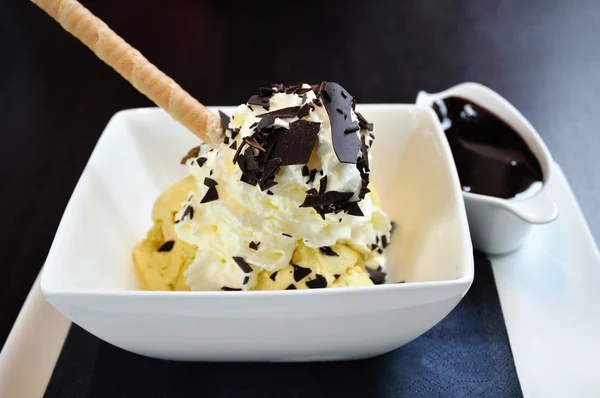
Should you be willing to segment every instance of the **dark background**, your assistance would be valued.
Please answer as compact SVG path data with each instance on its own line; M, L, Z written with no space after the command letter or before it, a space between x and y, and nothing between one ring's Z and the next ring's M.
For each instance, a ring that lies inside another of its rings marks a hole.
M159 1L143 0L107 0L82 2L158 66L206 105L230 105L244 102L259 86L277 82L337 80L362 102L413 102L418 89L437 91L463 81L478 81L499 92L524 113L539 131L569 179L596 237L600 236L600 207L596 198L600 187L598 170L600 75L600 8L595 0L465 1L334 0L321 2L201 0ZM47 254L65 206L95 144L110 116L121 109L152 104L28 0L1 0L0 5L0 203L1 215L0 264L0 348Z

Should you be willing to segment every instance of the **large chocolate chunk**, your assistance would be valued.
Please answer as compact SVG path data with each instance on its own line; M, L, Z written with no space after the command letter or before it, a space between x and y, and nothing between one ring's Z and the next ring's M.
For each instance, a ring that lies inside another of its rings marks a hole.
M320 94L323 99L323 103L329 116L332 132L332 139L334 150L339 161L343 163L347 163L356 164L360 147L360 140L357 133L352 133L346 134L346 131L355 128L351 118L352 106L352 99L339 84L331 82L322 82L320 90Z
M313 122L302 120L298 120L290 124L290 129L278 129L277 141L271 153L271 158L282 158L281 166L285 166L299 164L306 164L309 160L313 149L317 139L321 124L317 122Z

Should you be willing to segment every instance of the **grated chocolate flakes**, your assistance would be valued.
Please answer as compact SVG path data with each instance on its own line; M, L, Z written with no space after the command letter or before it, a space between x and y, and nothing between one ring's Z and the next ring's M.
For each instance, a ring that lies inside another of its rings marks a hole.
M175 242L174 240L170 240L165 242L156 250L159 252L169 252L173 249Z
M327 256L336 257L340 256L329 246L323 246L325 247L320 247L319 249L321 253Z
M292 264L294 271L293 275L295 282L299 282L306 277L312 273L311 269Z
M310 288L311 289L322 288L326 288L328 283L327 284L327 280L323 275L317 274L316 273L316 278L312 280L306 282L306 286Z
M220 199L219 198L217 190L215 186L211 186L207 191L205 195L200 202L201 203L207 203L216 200Z
M241 270L245 273L251 273L253 270L247 262L241 257L233 256L232 258Z

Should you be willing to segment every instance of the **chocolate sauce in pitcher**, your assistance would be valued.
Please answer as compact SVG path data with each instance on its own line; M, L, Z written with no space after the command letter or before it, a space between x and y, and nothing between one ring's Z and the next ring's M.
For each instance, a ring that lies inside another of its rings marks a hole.
M463 191L507 199L531 196L541 188L543 177L540 163L519 134L505 122L486 109L468 100L458 97L449 97L434 102L433 107L439 118L451 148Z

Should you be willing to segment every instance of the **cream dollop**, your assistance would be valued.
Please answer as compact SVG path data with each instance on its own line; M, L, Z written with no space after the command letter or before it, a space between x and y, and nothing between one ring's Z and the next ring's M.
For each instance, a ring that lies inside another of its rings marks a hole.
M301 240L307 246L316 248L344 243L360 253L367 266L384 265L384 256L372 246L385 239L389 242L391 225L387 215L373 203L371 195L367 194L358 204L364 216L352 216L342 212L325 214L323 219L314 208L300 207L311 187L319 190L321 176L327 176L327 191L354 192L353 200L358 200L362 184L361 175L355 164L340 163L333 148L331 128L327 112L318 102L302 120L320 123L320 130L308 166L310 170L318 170L312 182L306 174L305 165L283 166L275 178L276 185L265 191L241 181L242 171L233 161L236 150L231 147L234 140L238 147L244 138L253 135L255 125L262 119L258 115L267 112L262 106L241 104L231 118L226 141L213 150L202 144L199 156L203 161L187 160L189 173L195 177L197 187L176 217L177 223L175 229L180 239L198 246L198 255L185 273L188 285L192 290L251 289L256 283L257 273L263 270L276 271L290 264L293 253ZM316 99L315 93L311 90L302 95L277 92L271 96L269 111L303 105ZM209 189L206 178L216 181L218 199L202 203ZM287 129L298 117L276 119L275 125ZM374 141L367 131L358 131L350 134L364 134L369 147ZM252 268L240 266L240 258ZM352 111L352 121L358 121L357 115Z

